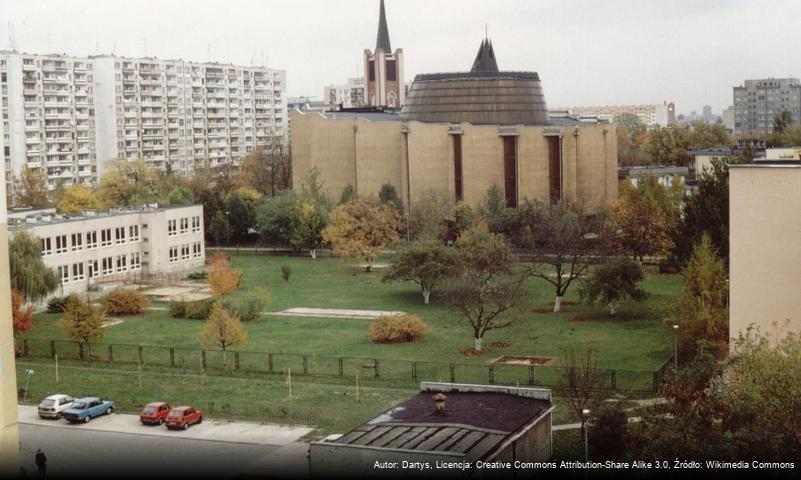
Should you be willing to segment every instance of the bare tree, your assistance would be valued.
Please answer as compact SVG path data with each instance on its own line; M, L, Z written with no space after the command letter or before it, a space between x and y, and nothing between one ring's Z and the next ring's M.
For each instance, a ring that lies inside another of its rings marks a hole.
M604 376L597 366L597 362L591 350L587 350L584 354L578 354L574 351L569 352L566 356L565 366L563 368L563 382L568 391L569 399L569 406L577 416L581 418L581 426L583 430L586 419L583 411L600 400L600 388L604 380Z

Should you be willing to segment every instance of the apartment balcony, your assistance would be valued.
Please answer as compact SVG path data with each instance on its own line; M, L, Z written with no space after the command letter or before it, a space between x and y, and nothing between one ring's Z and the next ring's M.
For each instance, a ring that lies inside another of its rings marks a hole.
M26 149L26 155L30 156L33 155L38 155L42 153L42 149L41 146L33 146L31 147Z
M93 172L90 170L83 170L78 172L79 177L91 177L93 176Z
M22 67L23 71L35 71L37 70L37 66L34 64L27 64L23 63Z
M154 86L159 85L163 84L162 83L160 79L144 78L140 77L139 82L140 85L145 86L153 85Z
M42 140L42 138L38 135L34 137L26 137L26 145L40 144Z
M147 152L158 151L163 151L165 147L163 146L165 145L143 145L142 150Z
M67 113L45 113L44 115L45 119L54 119L67 120L71 120L72 118L71 114Z
M43 83L48 84L69 84L69 80L67 76L62 77L50 76L51 77L45 76L43 79Z

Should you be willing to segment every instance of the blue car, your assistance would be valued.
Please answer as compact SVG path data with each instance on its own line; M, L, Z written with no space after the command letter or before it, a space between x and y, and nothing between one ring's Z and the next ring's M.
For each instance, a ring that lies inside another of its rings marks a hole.
M113 413L114 406L114 402L101 399L97 397L85 397L76 400L72 407L66 410L62 413L62 417L72 423L77 423L81 422L88 423L92 418Z

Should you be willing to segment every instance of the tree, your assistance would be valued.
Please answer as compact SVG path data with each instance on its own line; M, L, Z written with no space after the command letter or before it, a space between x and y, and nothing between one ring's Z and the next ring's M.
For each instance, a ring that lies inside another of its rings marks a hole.
M613 258L591 273L589 278L581 289L581 296L587 303L592 304L598 302L609 307L611 316L615 314L615 302L628 296L636 301L643 301L648 294L637 285L644 277L640 264L628 258Z
M295 223L296 219L296 205L298 201L297 195L292 192L284 192L278 196L266 198L256 207L256 227L262 240L270 245L285 246L291 245L291 239L296 227Z
M724 125L717 123L713 124L705 122L699 122L694 124L689 133L689 145L690 149L703 149L733 145L733 141L728 131Z
M507 207L504 194L497 184L493 184L487 191L483 200L480 205L479 210L481 216L486 222L491 232L496 233L500 233L509 236L514 227L513 225L517 215L516 209Z
M427 241L415 241L400 251L383 277L382 281L412 281L420 285L425 305L429 304L430 293L438 283L448 276L453 269L454 263L454 252L449 248L434 240Z
M685 358L695 354L698 347L711 346L724 351L728 338L728 313L727 304L728 294L727 275L722 262L716 254L709 236L703 235L694 249L691 257L682 272L683 285L682 292L676 302L674 313L668 321L679 326L680 351Z
M635 188L630 181L623 182L620 189L619 198L614 208L613 220L623 249L635 258L641 261L648 255L667 255L673 246L671 234L679 218L680 201L681 197L669 194L669 190L658 183L655 177L649 175L643 178L643 182ZM683 183L677 182L678 187L683 190Z
M404 208L403 203L398 194L394 186L390 183L384 183L379 192L379 199L382 203L389 204L393 205L396 209L399 215L404 212Z
M57 213L78 213L87 210L99 209L102 208L102 204L91 190L82 184L76 183L64 189L63 193L56 206Z
M275 184L273 180L274 175L271 168L271 164L269 156L263 149L259 148L244 157L241 161L241 166L239 174L239 184L251 187L262 195L266 195L275 196Z
M239 318L233 315L219 304L216 303L212 305L212 310L199 336L199 341L202 346L207 349L214 348L221 348L223 353L223 366L227 365L226 353L228 348L235 347L244 344L247 339L247 333L241 323Z
M157 202L159 189L159 174L155 169L142 160L131 162L121 160L111 161L111 169L101 178L98 194L101 201L106 205L112 207L121 207Z
M551 284L555 289L554 313L560 311L562 298L574 280L582 276L591 264L594 256L609 253L611 238L605 227L607 223L601 216L591 217L583 215L565 203L561 202L551 205L536 201L526 201L520 206L517 216L517 224L511 236L520 248L533 253L535 257L535 264L527 271L529 276L542 279Z
M704 234L708 235L715 249L724 261L724 265L728 264L729 246L729 191L728 166L722 162L714 160L710 169L703 171L699 179L697 192L684 200L683 213L677 227L673 229L672 239L675 246L672 251L668 262L675 267L683 266L691 255L694 247Z
M192 189L194 198L203 205L203 213L206 239L216 241L215 237L212 233L212 225L214 220L218 213L222 213L222 220L227 223L224 213L225 211L224 199L219 191L212 189L201 190L197 193ZM225 236L227 243L227 233ZM220 225L216 226L219 230Z
M587 419L583 412L600 400L600 392L605 376L599 368L591 350L587 350L585 354L580 355L573 351L568 352L562 371L564 387L568 390L569 407L577 417L581 418L581 425L582 433Z
M781 133L775 132L775 131L769 135L766 140L767 144L774 147L788 147L801 144L801 124L793 123L795 124L789 124L784 127Z
M192 191L187 187L178 185L172 188L169 192L167 199L167 203L170 205L188 205L194 202Z
M470 324L473 330L475 350L480 352L482 348L482 338L487 331L504 328L511 325L512 321L500 322L500 315L512 308L521 283L519 279L509 279L513 264L511 247L502 236L478 229L470 231L456 243L456 253L449 291L450 302Z
M637 115L629 113L624 113L614 118L619 130L632 142L635 141L647 132L647 127Z
M321 179L321 174L318 168L316 166L311 168L304 181L301 186L302 190L302 196L313 201L313 202L321 207L327 212L330 208L330 203L323 190L324 186L324 183Z
M350 202L356 199L356 193L355 189L353 185L349 183L343 189L341 193L338 205L342 205Z
M209 235L216 245L228 244L230 237L230 228L229 223L224 212L218 210L212 219L208 228Z
M787 127L793 124L793 120L792 113L785 109L775 115L773 122L773 133L780 135L784 134Z
M50 206L48 191L47 177L43 169L35 169L24 166L19 175L14 178L14 205L23 206L34 208L45 208Z
M656 164L665 165L688 166L692 158L688 152L690 148L689 131L689 127L657 127L649 132L648 137L645 143L645 151Z
M238 290L243 276L243 269L231 269L228 258L218 254L209 261L209 267L207 271L207 279L212 295L223 297L232 294Z
M373 262L382 250L398 241L398 235L397 231L398 219L397 212L394 207L380 202L375 196L357 198L336 208L331 215L329 225L322 231L323 239L332 245L335 254L341 255L345 259L356 257L364 260L367 264L366 271L372 271Z
M31 236L27 231L17 231L9 243L10 274L11 288L21 293L27 301L35 302L44 298L59 287L60 281L56 273L45 265L42 259L41 241L35 237Z
M250 229L256 226L256 208L257 200L251 194L246 191L236 190L228 195L225 201L225 207L230 230L231 239L240 242L247 239Z
M316 259L316 251L323 242L322 232L327 223L327 216L321 205L310 200L306 200L294 204L292 211L294 218L293 227L289 240L294 249L309 248L312 259Z
M453 216L445 219L445 230L443 238L446 242L451 244L457 241L460 236L471 228L476 224L476 217L471 207L467 204L463 202L457 202L453 210Z
M617 125L618 161L620 165L646 165L652 163L644 151L644 143L648 137L647 126L642 122L638 116L629 113L625 113L617 117L616 121Z
M66 334L72 340L77 341L87 346L91 355L92 350L91 343L100 341L104 335L105 331L102 324L103 322L104 311L100 308L95 307L92 303L73 298L68 302L60 323ZM83 349L79 351L83 360Z
M452 194L446 190L436 189L429 189L423 191L411 205L410 218L410 226L416 240L431 240L441 238L444 230L446 219L453 217L454 203L454 199Z
M15 336L20 333L32 330L33 326L32 319L34 310L32 305L25 305L25 299L22 293L12 289L11 296L11 303L13 335Z

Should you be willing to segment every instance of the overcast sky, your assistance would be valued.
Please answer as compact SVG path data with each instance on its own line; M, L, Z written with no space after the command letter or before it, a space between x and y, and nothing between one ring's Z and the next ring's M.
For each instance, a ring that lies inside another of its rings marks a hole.
M801 2L794 0L749 1L699 0L676 1L638 0L385 0L392 48L404 48L407 81L418 73L469 70L487 24L501 70L531 70L539 72L549 107L607 104L659 103L674 100L680 113L688 113L709 103L717 113L732 103L732 87L747 78L801 76ZM361 74L362 50L375 47L379 0L48 0L0 0L0 48L8 48L9 24L13 25L17 50L34 53L63 52L77 56L115 51L118 55L209 60L248 65L254 62L287 70L289 95L322 96L322 87Z

